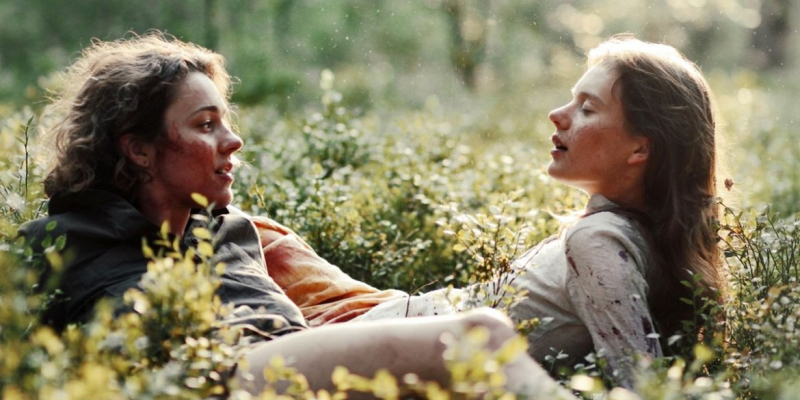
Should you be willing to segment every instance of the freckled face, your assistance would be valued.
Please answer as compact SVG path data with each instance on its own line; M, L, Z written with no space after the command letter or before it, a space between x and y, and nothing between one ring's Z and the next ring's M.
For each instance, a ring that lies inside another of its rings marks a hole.
M601 64L592 68L586 72L573 89L573 99L565 105L550 112L549 117L556 127L556 133L551 137L554 147L551 151L552 160L548 167L548 174L558 180L585 191L590 195L597 193L604 194L611 191L617 181L628 167L628 158L640 144L625 128L623 110L621 104L613 92L613 86L617 79L617 74L609 68Z
M162 208L193 208L197 206L191 198L192 192L201 194L218 207L228 206L232 199L231 187L233 180L232 169L236 160L233 154L242 147L242 141L230 128L224 118L229 106L210 78L199 72L191 72L178 86L175 98L164 114L167 131L166 144L158 148L153 174L153 180L149 186L154 193L152 197L160 199Z

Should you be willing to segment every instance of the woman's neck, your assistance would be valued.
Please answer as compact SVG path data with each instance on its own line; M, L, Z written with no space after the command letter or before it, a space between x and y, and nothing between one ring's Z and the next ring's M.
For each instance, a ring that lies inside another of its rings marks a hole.
M169 228L169 232L178 236L182 236L188 222L191 212L191 208L182 206L177 206L173 204L169 204L161 199L150 197L143 193L139 198L139 211L150 221L159 226L166 222Z
M609 196L604 195L607 199L616 204L624 207L641 211L646 211L646 206L645 197L643 193L632 193L619 193L613 194Z
M591 197L596 194L602 195L604 197L617 205L628 208L642 211L646 211L646 199L644 187L644 184L635 184L630 182L627 184L618 184L611 187L607 187L601 190L590 190L585 192Z

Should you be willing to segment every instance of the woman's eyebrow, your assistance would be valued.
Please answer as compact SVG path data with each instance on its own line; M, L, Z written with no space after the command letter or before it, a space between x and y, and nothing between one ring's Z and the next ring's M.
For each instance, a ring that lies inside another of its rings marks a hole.
M189 115L191 117L199 113L209 111L218 113L222 115L223 115L228 111L227 107L221 109L221 108L215 105L207 105L209 106L204 106L197 109Z
M600 96L597 95L590 92L584 91L577 92L576 94L574 90L573 91L573 96L577 97L586 98L590 100L594 103L598 103L600 105L605 105L605 103Z

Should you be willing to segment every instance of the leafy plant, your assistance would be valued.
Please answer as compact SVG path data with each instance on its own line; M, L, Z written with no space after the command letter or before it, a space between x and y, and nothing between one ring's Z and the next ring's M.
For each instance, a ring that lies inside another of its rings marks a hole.
M489 122L440 108L364 113L349 109L333 89L332 75L322 89L327 99L315 109L284 115L264 106L240 110L239 123L245 128L244 168L238 169L234 204L253 214L268 215L298 232L318 253L354 277L380 288L398 288L411 291L484 283L474 302L506 309L522 293L511 293L506 285L514 276L514 260L526 249L557 232L560 224L553 216L583 207L585 196L547 179L535 140L504 125L528 119L530 115L508 115ZM226 379L240 348L237 333L217 323L226 311L214 296L216 267L211 262L208 235L191 253L179 252L171 238L143 249L152 263L141 292L129 292L125 298L133 312L122 313L110 304L101 305L93 322L58 334L38 323L37 312L51 299L34 265L47 260L54 266L65 257L63 239L50 238L40 258L15 238L19 224L43 214L46 203L41 187L43 153L36 143L34 112L23 110L4 114L0 121L0 141L8 150L0 154L0 305L0 396L4 399L62 398L252 398ZM704 337L675 339L670 356L641 363L633 390L611 388L604 379L602 353L588 358L578 370L569 370L563 381L575 390L612 399L647 398L745 399L790 396L799 386L798 338L800 219L785 212L796 209L790 194L800 190L800 180L780 179L780 185L753 188L753 195L741 203L757 203L773 192L771 207L754 209L721 204L719 238L726 262L729 285L722 304L705 303L690 324L702 327ZM341 369L334 374L340 390L329 393L308 391L302 377L278 363L273 376L293 382L285 392L270 387L262 398L340 398L356 390L383 398L414 396L445 399L478 395L502 397L513 394L497 393L496 355L454 349L477 349L482 333L475 333L468 343L451 343L448 362L455 377L453 387L443 387L412 377L392 377L382 372L372 377L357 377ZM764 145L746 145L755 157L785 168L794 164L793 152L774 147L790 147L791 132L763 128ZM737 173L773 177L773 166L748 162ZM740 126L755 125L766 118L758 112ZM723 113L741 119L735 108L724 102Z

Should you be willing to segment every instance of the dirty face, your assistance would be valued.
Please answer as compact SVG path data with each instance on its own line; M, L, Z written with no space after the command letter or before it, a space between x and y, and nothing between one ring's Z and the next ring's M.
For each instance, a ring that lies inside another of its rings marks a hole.
M161 199L161 209L174 208L193 208L198 206L192 199L192 193L198 193L204 196L217 207L227 206L232 200L231 186L233 181L232 169L237 162L233 154L242 147L242 139L232 131L225 118L228 108L228 103L221 95L211 79L203 73L191 72L178 86L174 100L165 112L165 122L167 130L166 144L156 150L156 158L152 171L153 179L149 185L152 191L161 192L152 197Z
M548 167L548 174L558 180L585 191L589 194L603 193L609 190L626 170L630 162L631 156L642 143L642 137L631 134L626 128L622 106L614 91L614 85L617 80L618 74L605 65L600 64L588 70L573 88L573 97L570 102L550 112L549 117L557 129L551 138L554 146L551 151L552 160Z

